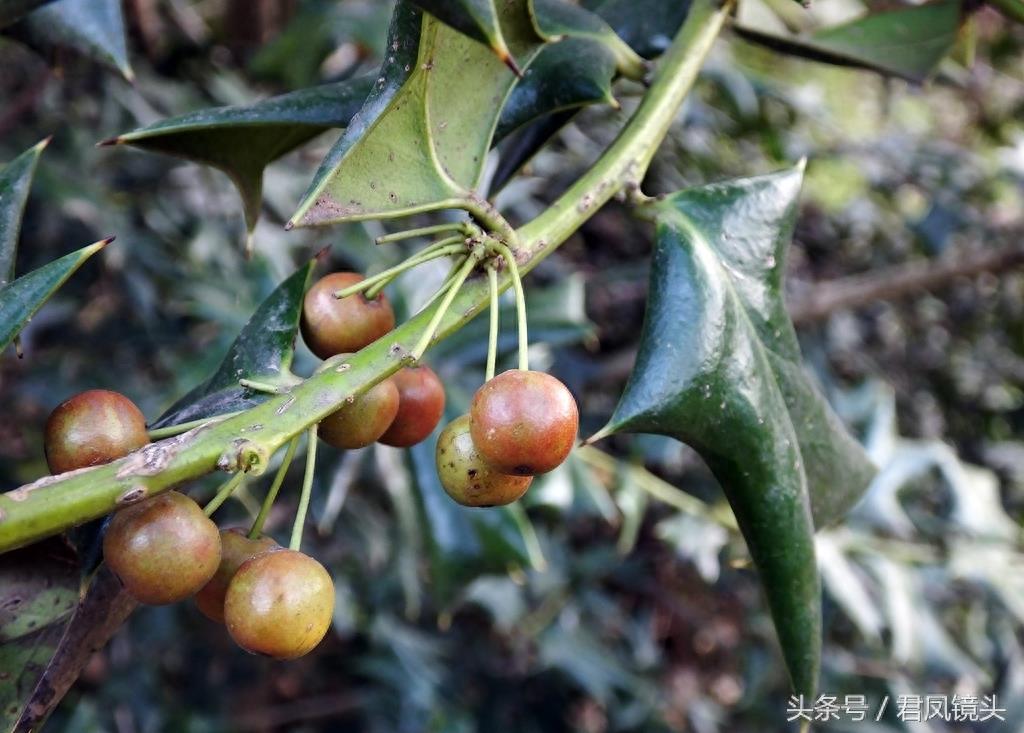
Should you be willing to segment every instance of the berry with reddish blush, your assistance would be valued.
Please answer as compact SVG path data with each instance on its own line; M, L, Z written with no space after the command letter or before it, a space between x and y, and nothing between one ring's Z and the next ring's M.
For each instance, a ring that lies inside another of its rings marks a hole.
M282 549L271 537L251 539L239 528L221 530L220 534L222 551L221 560L215 574L210 580L195 596L195 601L200 611L210 619L220 623L224 623L224 602L228 586L240 566L245 562L262 553Z
M379 439L382 444L398 447L409 447L422 441L431 434L443 415L445 403L445 394L443 385L434 371L428 367L422 366L403 368L392 377L399 393L399 404L398 411L391 425Z
M338 272L326 275L313 285L305 295L300 324L304 341L313 353L322 359L338 354L357 351L392 330L395 324L394 312L387 298L382 294L370 301L360 292L338 300L333 293L362 281L364 276L351 272Z
M462 415L448 424L439 436L435 452L436 465L442 486L451 498L461 505L472 507L488 507L508 504L517 500L526 492L532 481L532 477L508 475L498 471L479 454L470 433L469 415Z
M44 450L50 471L54 474L105 463L118 459L148 443L145 419L138 407L128 398L116 392L105 390L88 390L67 400L54 409L46 423L44 437Z

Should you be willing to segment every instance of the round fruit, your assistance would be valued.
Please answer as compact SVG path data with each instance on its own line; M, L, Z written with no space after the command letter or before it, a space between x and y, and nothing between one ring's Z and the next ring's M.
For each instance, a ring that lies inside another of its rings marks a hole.
M178 492L170 491L121 510L114 515L107 528L103 543L104 558L109 566L121 580L130 595L141 602L153 605L168 604L189 597L205 586L217 570L221 557L221 539L217 528L193 500Z
M281 549L271 537L262 537L258 539L250 539L242 529L234 528L220 531L221 545L222 549L220 562L214 575L209 581L195 596L195 601L200 611L209 618L220 623L224 623L224 602L228 586L240 566L250 559L265 552Z
M392 379L388 378L370 388L369 390L326 417L319 423L318 436L327 443L337 448L354 449L368 446L381 437L394 420L399 408L399 391Z
M479 454L470 433L470 419L468 415L462 415L447 425L438 438L435 456L438 473L443 487L450 497L460 504L472 507L488 507L508 504L520 498L527 490L533 479L528 476L516 476L500 473Z
M574 398L562 382L546 373L534 371L510 370L493 378L480 387L474 396L469 414L473 440L481 455L501 472L518 475L534 475L548 472L562 463L573 447L578 432L578 411Z
M225 622L230 635L245 650L282 659L292 659L308 653L322 640L331 623L335 598L333 582L325 568L314 559L300 552L283 549L261 554L243 563L228 586L224 607Z
M45 428L44 448L49 469L54 474L109 462L122 457L148 443L145 419L141 412L131 400L116 392L104 390L89 390L72 397L55 408L48 418Z
M339 272L326 275L313 285L305 295L301 319L301 329L304 340L312 352L322 359L345 352L355 352L392 330L395 324L395 317L388 299L382 294L370 301L360 292L341 299L334 298L334 293L364 280L360 274L351 272Z
M380 442L394 447L409 447L420 442L430 435L441 419L445 404L444 387L435 372L427 366L403 368L392 377L399 392L399 405L397 414L390 426L380 438Z

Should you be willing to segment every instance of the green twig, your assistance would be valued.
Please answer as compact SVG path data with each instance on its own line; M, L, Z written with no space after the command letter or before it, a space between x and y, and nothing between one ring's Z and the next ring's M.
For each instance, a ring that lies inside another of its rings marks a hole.
M307 429L308 440L305 470L299 503L290 539L289 548L295 551L300 550L303 531L309 506L315 469L317 446L317 432L318 422Z
M209 517L232 495L242 482L246 474L242 471L238 471L227 481L222 486L204 508L204 514Z
M285 455L251 528L248 534L250 539L257 539L261 536L264 525L281 487L297 449L300 438L296 435L290 442L286 451Z

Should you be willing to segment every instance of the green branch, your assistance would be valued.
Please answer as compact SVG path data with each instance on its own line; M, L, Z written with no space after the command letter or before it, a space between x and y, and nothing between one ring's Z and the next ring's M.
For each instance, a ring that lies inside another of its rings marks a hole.
M286 395L275 395L252 409L150 445L111 464L49 477L0 495L0 552L22 546L219 469L261 475L275 451L345 403L401 368L434 317L437 307L428 308L352 357L347 371L326 370L297 385ZM510 236L503 237L513 250L521 272L525 274L545 258L617 192L637 187L730 12L728 2L720 6L712 0L695 0L684 25L661 62L658 73L637 110L599 160L545 212ZM489 289L486 276L470 279L456 295L438 327L435 341L452 334L489 305ZM507 270L498 281L502 292L512 284ZM493 219L482 201L474 214Z

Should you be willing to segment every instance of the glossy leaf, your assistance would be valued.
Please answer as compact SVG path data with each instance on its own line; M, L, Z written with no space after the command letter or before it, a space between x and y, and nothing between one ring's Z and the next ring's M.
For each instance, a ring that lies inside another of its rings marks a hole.
M665 51L687 15L691 0L582 0L581 5L602 17L618 35L635 51L644 58L653 58Z
M15 261L22 217L32 180L40 154L49 142L47 138L20 155L0 169L0 287L4 286L14 279Z
M74 612L79 596L80 575L76 554L64 540L56 538L0 556L0 670L5 671L0 677L0 727L6 731L13 729L26 707L48 663L58 647L66 625Z
M746 39L781 52L836 65L859 67L921 83L928 78L954 46L962 19L961 3L957 0L939 0L925 4L875 12L841 25L819 29L805 36L779 36L736 25L737 32Z
M14 280L0 289L0 350L6 347L18 334L28 321L65 281L90 257L109 243L111 238L93 244L64 256Z
M273 291L261 304L244 327L214 374L175 403L150 426L156 428L188 422L248 408L265 401L266 395L241 387L239 379L249 379L279 385L288 385L296 381L290 371L293 358L303 299L315 262L315 258L295 272Z
M642 432L668 435L691 445L702 455L726 493L761 575L794 686L802 694L814 693L820 649L820 596L813 542L812 496L818 523L831 521L862 494L875 470L811 384L801 365L799 348L783 302L782 278L785 252L792 232L803 166L783 173L681 191L657 205L657 244L651 267L650 299L636 365L612 419L599 436L617 432Z
M530 13L536 32L545 40L551 42L566 38L587 39L599 44L612 54L617 68L623 75L633 78L642 78L646 70L646 66L642 58L625 43L599 15L565 0L530 0Z
M508 138L502 144L498 161L490 186L492 193L502 189L515 174L525 165L561 130L578 114L578 108L553 113L542 117L509 134Z
M496 139L501 140L513 131L535 120L552 114L593 104L606 103L618 107L611 88L616 71L615 56L602 44L585 38L567 38L559 42L546 44L527 68L522 79L513 88L502 110L495 133Z
M22 37L31 45L42 50L58 47L71 49L93 60L117 70L129 81L134 79L127 52L124 22L120 0L58 0L37 9L24 18L17 28L17 34Z
M225 172L235 184L242 199L248 231L253 232L260 212L264 167L330 128L345 128L359 109L373 86L373 77L359 77L340 82L309 88L259 101L249 105L207 109L167 119L105 141L102 145L128 145L142 149L172 155L215 167Z
M495 0L412 0L421 8L448 26L473 39L488 46L504 65L518 68L503 33Z
M318 225L371 218L383 218L476 204L477 189L500 110L516 79L487 49L428 15L423 18L416 61L404 61L413 71L381 111L375 102L373 120L356 131L348 130L325 161L291 222L298 225ZM525 66L538 48L524 0L503 3L501 19L511 49ZM474 84L465 84L466 69L472 69Z

